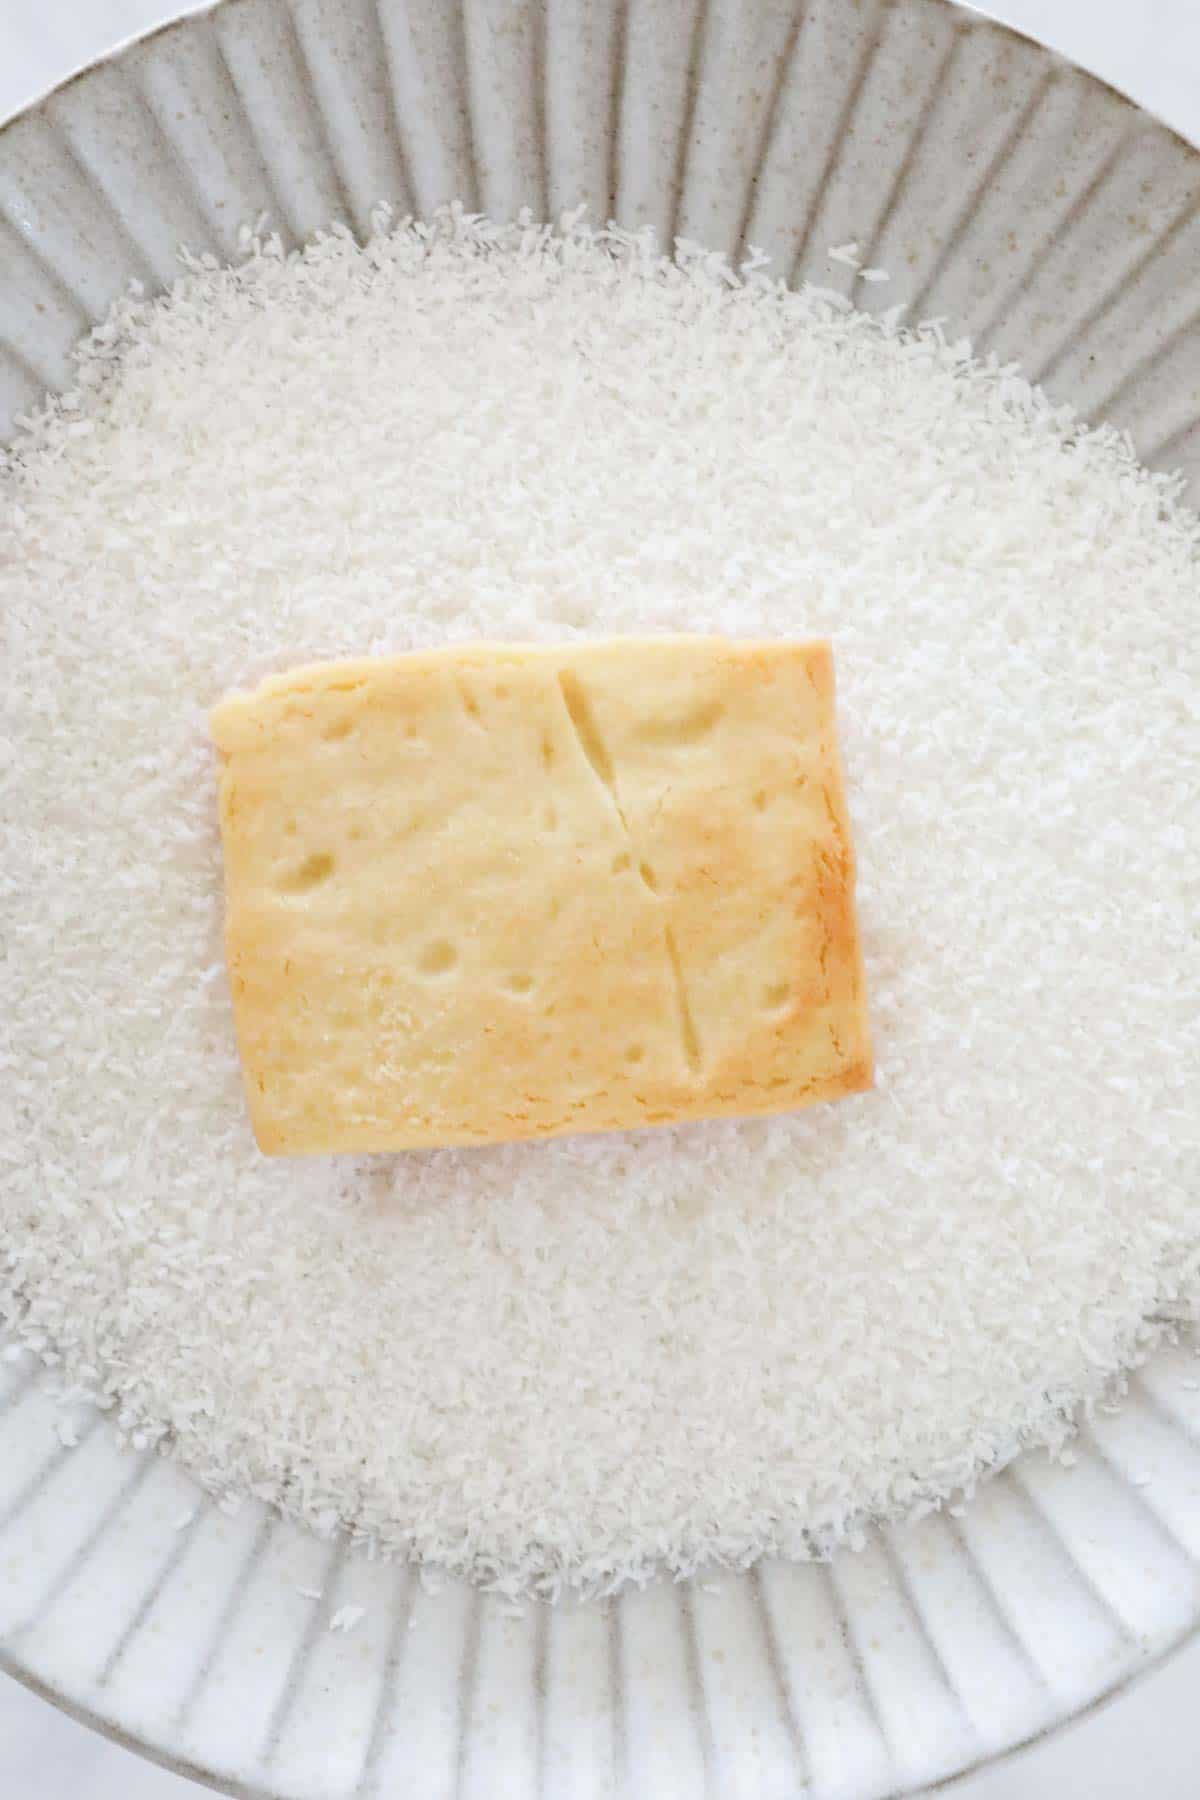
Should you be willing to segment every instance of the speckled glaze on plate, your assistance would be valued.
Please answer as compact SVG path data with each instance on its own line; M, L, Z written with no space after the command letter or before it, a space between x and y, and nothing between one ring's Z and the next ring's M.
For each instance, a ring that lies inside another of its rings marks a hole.
M43 389L66 380L70 347L133 276L155 291L171 279L178 244L229 258L241 223L264 213L293 241L338 217L361 231L379 198L421 213L454 196L497 215L575 205L731 250L761 244L793 279L814 278L877 310L902 302L1010 358L1090 416L1115 419L1154 466L1182 467L1200 497L1200 155L1124 99L1013 33L932 0L226 0L85 72L0 132L0 437ZM584 1796L870 1800L940 1781L1066 1719L1165 1654L1200 1621L1200 1365L1184 1349L1160 1355L1135 1378L1126 1405L1083 1435L1071 1470L1030 1457L989 1483L966 1512L876 1534L862 1554L629 1593L613 1604L523 1611L454 1583L428 1592L410 1570L374 1565L248 1507L229 1517L170 1461L119 1450L104 1419L84 1415L69 1449L42 1370L29 1357L0 1364L0 1663L64 1706L183 1771L247 1794L298 1799L584 1800ZM891 281L864 285L827 248L851 240ZM345 1605L366 1609L354 1632L328 1630Z

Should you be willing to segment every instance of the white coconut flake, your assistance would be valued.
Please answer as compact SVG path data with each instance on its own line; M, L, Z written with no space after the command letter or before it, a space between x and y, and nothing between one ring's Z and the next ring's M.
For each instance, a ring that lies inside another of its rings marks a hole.
M354 1630L366 1615L366 1609L360 1605L345 1605L335 1611L329 1622L329 1631L347 1634Z
M417 1559L430 1586L461 1572L510 1594L583 1589L861 1542L866 1519L918 1515L1033 1443L1057 1452L1118 1377L1194 1316L1200 1281L1197 935L1200 904L1198 524L1173 481L1139 468L1123 433L1095 430L936 324L910 330L687 247L668 264L644 234L497 226L456 213L356 242L337 231L294 256L250 233L238 268L192 260L168 298L125 297L80 353L74 393L32 416L0 470L0 1083L0 1321L75 1382L84 1369L125 1432L172 1449L229 1508L249 1494L380 1554ZM394 1158L271 1160L258 1155L246 1119L222 959L220 858L207 710L229 689L303 662L481 638L540 640L677 630L833 638L878 1072L875 1092L792 1117Z
M860 267L859 244L855 240L846 243L829 247L826 253L830 261L856 269Z

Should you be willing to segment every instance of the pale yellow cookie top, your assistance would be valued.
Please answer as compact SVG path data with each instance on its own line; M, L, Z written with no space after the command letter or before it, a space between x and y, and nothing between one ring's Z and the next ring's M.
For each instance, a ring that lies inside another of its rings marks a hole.
M466 1144L792 1109L870 1086L872 1065L854 902L854 863L835 736L832 654L825 643L743 643L702 637L607 640L542 647L474 646L297 669L223 702L212 713L213 737L224 758L220 794L227 902L227 951L250 1113L262 1149L283 1154Z

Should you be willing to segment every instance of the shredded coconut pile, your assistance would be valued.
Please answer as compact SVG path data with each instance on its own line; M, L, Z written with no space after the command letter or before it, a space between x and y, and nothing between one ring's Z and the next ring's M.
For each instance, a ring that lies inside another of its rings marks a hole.
M1016 375L925 326L914 333L682 245L674 263L615 230L499 228L454 213L355 242L335 233L296 256L254 241L237 269L192 262L167 298L128 297L81 350L76 391L28 422L0 468L0 1317L144 1437L158 1435L221 1494L257 1493L327 1532L342 1522L378 1548L522 1592L831 1548L876 1514L904 1514L959 1491L1028 1442L1050 1443L1200 1295L1198 919L1200 915L1200 522L1113 430L1086 432ZM301 661L460 641L674 630L833 636L879 1075L874 1093L793 1117L465 1152L289 1162L258 1155L243 1106L221 946L221 868L207 709L229 689Z

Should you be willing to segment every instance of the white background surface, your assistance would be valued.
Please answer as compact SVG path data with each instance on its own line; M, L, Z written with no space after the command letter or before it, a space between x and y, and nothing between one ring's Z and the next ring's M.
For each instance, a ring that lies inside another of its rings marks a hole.
M955 1800L1196 1800L1200 1795L1200 1641L1086 1721L951 1788ZM1200 0L990 0L985 9L1059 49L1121 88L1193 139L1200 142ZM5 1800L187 1800L202 1790L143 1762L82 1728L0 1675L0 1795ZM69 74L128 37L190 9L176 0L0 0L0 119L4 119Z

